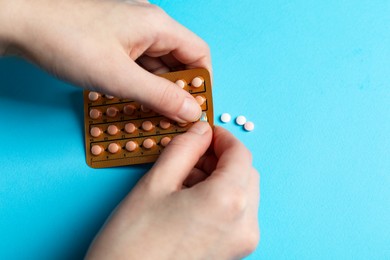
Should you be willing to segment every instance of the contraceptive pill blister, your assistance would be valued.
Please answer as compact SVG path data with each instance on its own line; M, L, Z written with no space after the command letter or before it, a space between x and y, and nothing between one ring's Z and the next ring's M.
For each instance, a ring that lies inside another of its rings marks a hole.
M128 99L121 99L111 96L91 91L84 91L84 110L86 160L88 165L94 168L102 168L147 163L156 161L158 157L164 149L174 137L187 131L193 123L184 124L178 123L159 114L139 103ZM176 83L177 87L188 91L197 101L202 109L202 116L200 120L207 121L213 127L213 108L211 82L209 72L205 69L192 69L158 75Z

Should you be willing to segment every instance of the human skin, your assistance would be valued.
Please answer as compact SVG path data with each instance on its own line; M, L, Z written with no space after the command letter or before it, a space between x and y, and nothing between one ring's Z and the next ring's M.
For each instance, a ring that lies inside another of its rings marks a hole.
M151 73L162 73L182 68L204 67L211 71L210 50L205 42L172 19L161 9L144 1L88 0L0 0L0 55L20 55L58 77L81 87L124 98L131 98L179 122L196 121L200 115L200 108L192 96L172 83ZM257 214L259 205L259 175L252 165L252 156L245 146L223 128L216 127L213 132L207 123L198 122L188 132L173 139L154 166L141 180L117 208L96 237L87 254L86 259L237 259L245 256L254 250L259 240L259 231Z
M174 83L150 73L162 73L177 69L201 67L211 70L211 60L208 46L203 40L168 16L162 9L145 1L88 0L0 0L0 55L18 54L28 59L59 78L85 88L124 98L131 98L174 120L181 122L193 122L200 118L201 110L194 98L187 92L177 87Z
M251 154L240 141L223 128L216 127L213 134L208 123L198 122L186 133L174 138L149 172L143 177L132 191L121 203L91 245L86 259L223 259L239 259L251 253L256 247L259 240L258 211L259 201L259 173L253 168Z

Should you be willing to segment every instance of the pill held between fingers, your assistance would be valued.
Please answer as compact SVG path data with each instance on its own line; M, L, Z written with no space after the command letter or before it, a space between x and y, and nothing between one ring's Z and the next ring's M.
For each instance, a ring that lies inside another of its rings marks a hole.
M223 113L220 118L220 119L223 123L227 123L231 121L231 115L228 113Z
M202 96L196 96L195 98L197 102L200 106L203 105L206 100L207 99Z
M142 124L142 129L149 132L149 131L153 130L154 126L152 122L150 121L144 121Z
M90 131L91 136L95 137L99 137L102 133L103 131L98 127L92 127Z
M119 131L118 127L114 125L109 125L107 129L108 134L112 135L116 135Z
M121 148L117 143L110 143L108 147L108 151L113 154L117 153Z
M101 117L102 116L102 112L100 110L96 109L91 109L89 114L90 118L95 119L97 119Z
M246 122L246 118L245 117L241 115L242 116L238 116L236 119L236 123L239 125L244 125Z
M244 129L247 131L253 131L255 127L253 122L249 121L244 124Z
M134 105L125 105L123 108L123 113L127 115L131 115L135 112L136 108Z
M106 111L106 115L109 117L113 117L118 116L116 115L120 112L119 111L116 107L108 107Z
M159 123L160 128L161 128L165 130L169 128L171 124L170 123L168 120L164 119L162 119Z
M179 79L181 80L178 80L174 83L177 85L181 88L184 88L187 84L185 80Z
M163 137L160 141L160 144L164 147L165 147L170 143L171 139L172 138L165 136L167 137Z
M90 101L96 101L102 96L97 92L91 91L93 92L89 92L88 97Z
M100 155L104 150L103 147L102 147L99 145L93 145L91 148L91 153L96 156Z
M151 149L155 144L155 143L152 139L148 138L144 140L142 146L147 149Z
M128 141L126 144L125 149L126 147L126 150L131 152L135 150L138 146L138 144L136 142L132 141Z

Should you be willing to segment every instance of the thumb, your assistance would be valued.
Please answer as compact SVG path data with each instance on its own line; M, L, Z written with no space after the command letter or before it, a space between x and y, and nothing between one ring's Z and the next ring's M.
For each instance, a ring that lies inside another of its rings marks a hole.
M158 113L162 114L178 122L193 122L199 119L202 111L199 105L191 94L177 86L175 83L151 73L142 68L128 57L121 57L121 61L117 63L123 64L119 68L117 67L111 69L110 82L105 82L106 89L117 93L107 93L124 98L131 99L140 103L150 108Z
M212 130L209 124L205 122L197 122L185 133L174 137L148 174L149 181L154 182L164 189L173 190L178 190L182 188L183 183L200 158L207 150L211 144L212 136Z

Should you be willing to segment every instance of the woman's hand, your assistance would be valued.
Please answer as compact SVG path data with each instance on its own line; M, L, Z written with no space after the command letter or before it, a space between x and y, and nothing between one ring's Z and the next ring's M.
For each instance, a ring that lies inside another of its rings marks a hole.
M195 121L200 117L201 109L192 96L169 81L154 75L151 73L162 73L181 68L203 67L211 71L211 65L209 49L206 43L194 34L168 16L163 10L145 1L91 0L0 0L0 54L20 54L60 78L85 88L120 97L133 99L179 122Z
M244 145L223 128L217 127L214 134L207 123L198 122L186 133L174 138L153 167L144 177L118 207L91 245L86 259L236 259L244 257L255 249L259 239L258 214L259 198L259 175L252 165L251 155Z

